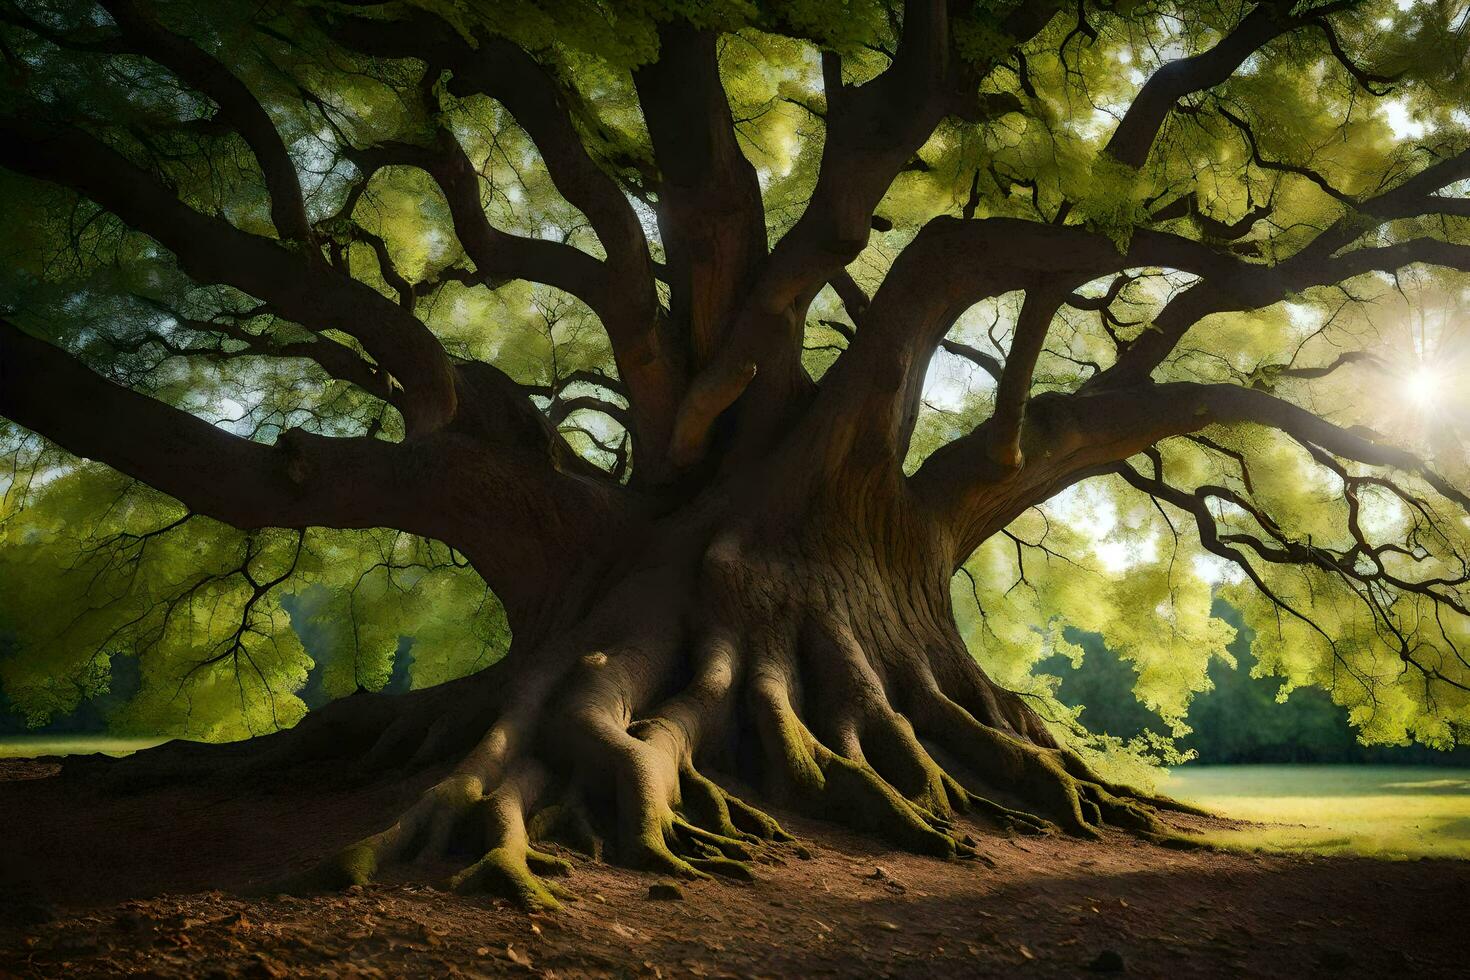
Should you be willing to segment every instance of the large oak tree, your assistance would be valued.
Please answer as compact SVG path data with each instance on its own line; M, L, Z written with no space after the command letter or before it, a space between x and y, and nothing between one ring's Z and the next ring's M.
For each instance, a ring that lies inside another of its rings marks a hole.
M86 544L78 597L98 600L68 622L71 649L156 644L224 608L231 627L204 647L178 683L228 670L244 708L288 632L279 596L299 578L362 582L471 566L504 609L511 649L495 666L405 697L354 695L245 747L146 752L163 768L336 766L371 773L453 766L388 829L328 861L328 880L366 880L383 864L470 843L476 856L459 879L550 906L560 863L530 842L556 832L664 872L745 874L750 847L782 830L708 775L731 772L774 799L942 857L969 851L951 818L965 809L1006 828L1167 833L1160 806L1101 778L1033 703L984 671L969 647L1028 643L1067 611L1133 646L1142 681L1223 648L1220 628L1205 626L1211 584L1232 592L1292 682L1324 683L1381 737L1453 743L1469 711L1467 516L1455 409L1456 307L1470 259L1464 5L1450 2L807 2L186 4L149 0L8 0L0 5L0 161L7 218L0 338L0 413L12 421L4 532L11 555L63 534L45 499L107 511L121 529ZM1119 511L1156 553L1118 565L1133 590L1077 592L1074 554ZM997 611L1018 590L1032 599L1007 627Z

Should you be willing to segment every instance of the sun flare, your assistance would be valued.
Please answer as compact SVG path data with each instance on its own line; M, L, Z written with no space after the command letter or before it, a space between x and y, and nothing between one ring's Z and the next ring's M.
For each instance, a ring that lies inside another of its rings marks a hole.
M1424 411L1434 408L1441 400L1444 394L1445 379L1443 372L1430 365L1421 365L1408 374L1403 383L1403 392L1407 400L1419 410Z

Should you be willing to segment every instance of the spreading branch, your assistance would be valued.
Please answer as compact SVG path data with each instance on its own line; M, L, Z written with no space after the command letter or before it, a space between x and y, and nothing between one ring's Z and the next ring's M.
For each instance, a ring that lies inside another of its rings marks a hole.
M221 218L207 215L184 204L169 186L95 137L74 128L18 116L0 117L0 164L19 173L68 186L106 208L130 226L150 235L174 253L182 270L197 282L227 284L264 300L283 315L315 331L339 329L358 340L382 369L388 371L404 391L403 405L406 421L412 431L426 431L445 424L455 414L457 399L452 368L438 340L420 321L375 290L271 239L243 231Z
M498 239L484 230L488 220L471 214L462 188L457 222L466 221L482 245L476 266L496 253L512 268L497 275L511 275L516 269L577 294L595 310L608 333L619 373L627 385L637 449L648 475L653 476L669 437L681 380L678 351L663 334L648 243L637 215L615 179L596 162L574 124L568 91L556 77L521 48L500 37L482 35L472 45L443 19L422 10L383 20L346 16L328 19L328 32L353 49L380 58L419 58L429 63L431 75L448 74L447 90L456 97L487 96L503 105L536 145L556 190L587 217L607 257L595 266L573 255L550 261L551 243ZM543 262L511 257L510 252L546 253Z
M523 420L519 443L506 438L491 451L482 440L460 431L439 431L396 444L369 437L327 437L296 429L285 430L272 446L238 436L178 408L102 378L75 357L0 318L0 414L40 434L78 457L100 461L179 500L189 511L244 529L275 527L393 528L431 538L457 540L505 606L514 624L528 620L554 598L560 584L571 572L569 558L617 534L632 519L626 503L609 483L557 469L548 458L543 425ZM465 526L481 529L466 541Z
M8 320L0 320L0 414L39 433L78 456L103 462L180 500L192 511L241 528L328 526L340 528L421 525L423 500L409 452L397 445L364 438L323 438L292 429L273 447L239 437L181 410L101 378L67 352L30 335Z
M1267 581L1256 563L1312 569L1335 581L1365 607L1378 634L1403 662L1426 678L1460 690L1470 690L1462 682L1443 673L1438 662L1427 657L1435 651L1402 628L1393 607L1398 596L1416 596L1465 617L1470 613L1457 591L1470 581L1470 568L1461 556L1459 574L1410 579L1392 570L1382 557L1391 552L1416 563L1426 556L1392 542L1373 544L1361 525L1361 489L1367 485L1383 486L1414 504L1430 529L1436 525L1426 506L1386 479L1354 477L1336 458L1316 447L1310 447L1315 459L1342 479L1347 510L1346 532L1353 542L1346 550L1296 540L1252 500L1222 486L1202 485L1190 491L1167 482L1161 457L1154 455L1154 475L1150 478L1128 463L1117 463L1113 470L1135 489L1183 511L1194 520L1202 546L1211 553L1232 563L1280 610L1308 625L1327 641L1337 663L1352 670L1332 636L1297 605L1287 599ZM1228 526L1211 506L1211 500L1228 504L1251 518L1258 532Z
M1221 85L1254 53L1272 40L1307 22L1288 14L1293 3L1273 0L1258 5L1213 47L1199 54L1166 63L1154 72L1144 84L1106 145L1105 152L1118 161L1134 168L1143 166L1168 115L1184 96Z
M276 127L267 112L245 84L217 60L187 38L169 30L132 0L102 0L101 4L112 17L130 48L175 73L184 82L216 102L221 120L235 130L248 145L261 168L270 198L273 225L282 237L309 246L316 240L306 212L297 170Z
M1044 498L1064 487L1104 471L1168 438L1193 434L1210 426L1250 423L1281 431L1305 447L1319 449L1339 458L1414 475L1454 504L1470 510L1470 497L1409 451L1343 427L1265 391L1233 385L1174 382L1064 394L1056 393L1035 397L1022 438L1023 455L1034 462L1017 473L997 465L990 457L993 419L935 452L911 479L916 492L934 508L937 518L955 529L959 561L1016 515L1018 502Z

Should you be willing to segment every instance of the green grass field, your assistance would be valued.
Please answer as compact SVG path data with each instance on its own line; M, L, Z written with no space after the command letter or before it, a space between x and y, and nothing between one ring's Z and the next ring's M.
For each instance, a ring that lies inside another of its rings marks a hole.
M160 739L121 738L93 735L20 735L10 736L0 735L0 758L24 758L89 754L124 755L160 744Z
M1470 769L1432 767L1328 765L1179 766L1160 782L1160 791L1223 815L1265 824L1210 836L1212 841L1228 847L1322 854L1358 854L1397 859L1428 857L1470 858Z

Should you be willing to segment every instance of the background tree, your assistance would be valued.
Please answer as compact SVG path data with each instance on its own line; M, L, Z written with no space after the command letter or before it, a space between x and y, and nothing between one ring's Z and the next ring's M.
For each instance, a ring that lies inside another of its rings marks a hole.
M1114 768L1130 755L1198 765L1311 764L1347 764L1463 767L1470 759L1470 747L1462 743L1448 751L1421 744L1364 744L1347 720L1347 709L1333 702L1330 691L1317 686L1284 686L1282 678L1257 672L1251 650L1254 637L1234 610L1220 602L1212 612L1237 628L1227 650L1232 660L1216 658L1209 663L1207 689L1192 696L1184 720L1190 732L1182 737L1170 736L1170 725L1132 697L1139 678L1132 665L1109 652L1098 635L1067 630L1067 639L1074 641L1081 660L1072 661L1066 652L1043 660L1037 668L1060 679L1055 695L1063 704L1080 710L1079 721L1096 741L1128 748L1129 755L1116 754L1104 758Z
M401 635L435 638L414 660L472 672L499 629L469 566L503 607L511 649L494 667L406 698L348 697L283 733L228 749L160 749L137 765L217 771L226 757L269 774L312 763L376 773L455 760L449 773L388 829L328 861L326 880L365 880L382 864L471 842L481 857L456 880L554 905L559 862L531 847L529 826L674 874L746 874L750 846L780 827L705 775L732 770L772 797L943 857L969 850L949 819L958 808L1015 828L1165 833L1154 806L1100 777L1055 734L1028 666L1063 620L1100 633L1135 664L1145 704L1178 718L1232 631L1209 615L1211 590L1224 589L1256 633L1259 662L1299 682L1328 684L1369 738L1453 743L1467 714L1466 499L1458 434L1459 274L1470 269L1464 6L1450 2L677 4L36 2L0 4L6 79L0 141L9 222L0 326L0 413L14 421L5 551L59 564L10 615L23 643L52 652L7 665L9 695L40 718L75 701L118 649L143 654L155 690L176 679L169 703L235 696L247 731L282 727L307 668L279 600L313 581L354 650L341 690L382 685ZM954 601L978 604L969 643L995 672L981 669L955 622ZM77 517L106 510L97 534L77 534ZM78 611L55 631L58 588Z

